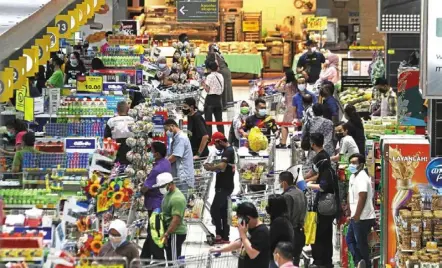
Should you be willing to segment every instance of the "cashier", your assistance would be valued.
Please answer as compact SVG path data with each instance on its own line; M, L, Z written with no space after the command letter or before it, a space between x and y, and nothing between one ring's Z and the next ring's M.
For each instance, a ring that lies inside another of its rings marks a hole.
M86 69L83 62L80 58L80 54L77 52L73 52L70 56L69 60L66 64L65 70L65 74L64 83L67 84L69 83L69 80L76 80L78 75L84 74L86 73Z
M35 136L33 132L25 132L27 133L23 135L22 140L22 145L23 143L22 149L16 152L13 161L12 168L12 172L15 173L20 172L22 171L23 163L23 158L24 153L37 153L38 151L34 148L35 140Z
M324 55L316 50L316 43L310 40L306 42L307 51L299 59L297 65L297 73L302 74L305 78L307 83L312 87L320 77L320 75L322 68L322 64L325 63L325 59Z

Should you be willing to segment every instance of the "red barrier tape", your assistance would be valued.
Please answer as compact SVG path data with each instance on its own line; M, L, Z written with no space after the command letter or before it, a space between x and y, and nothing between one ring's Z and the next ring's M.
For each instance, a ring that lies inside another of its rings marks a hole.
M232 121L228 122L222 121L224 122L206 122L207 125L212 125L210 126L217 125L231 125L232 123ZM291 123L285 122L276 122L277 125L282 126L295 126ZM187 125L187 121L183 121L183 124L186 125ZM301 123L297 123L297 126L301 126Z

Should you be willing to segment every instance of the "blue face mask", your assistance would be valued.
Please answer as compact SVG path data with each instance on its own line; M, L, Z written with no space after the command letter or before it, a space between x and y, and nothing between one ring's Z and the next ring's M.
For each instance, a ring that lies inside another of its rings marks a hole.
M350 164L348 167L348 169L351 174L355 174L358 170L358 166L354 164Z
M10 132L7 133L7 134L9 138L14 138L15 136L16 135Z
M174 135L175 134L171 131L167 131L167 133L166 131L167 137L172 138Z
M263 117L267 115L267 110L265 109L259 109L258 113L259 115L259 116Z
M154 162L155 160L154 154L151 152L150 151L148 158L150 162Z

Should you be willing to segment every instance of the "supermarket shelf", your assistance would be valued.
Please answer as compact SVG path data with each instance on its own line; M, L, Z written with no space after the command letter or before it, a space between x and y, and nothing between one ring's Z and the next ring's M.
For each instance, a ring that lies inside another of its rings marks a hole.
M115 115L59 115L53 114L55 115L45 114L38 114L40 115L35 115L35 118L72 118L89 118L100 117L107 118L111 118Z
M43 257L31 257L33 258L25 257L8 257L4 258L0 258L0 262L24 262L22 261L31 262L41 262L43 261Z
M189 25L202 24L210 26L217 26L217 28L220 24L216 22L179 22L170 20L168 21L165 20L160 18L157 19L153 18L148 18L144 20L145 25L146 24L152 24L171 25Z
M203 32L199 31L201 32L188 32L187 35L190 36L205 36L214 37L218 36L218 33L216 32ZM171 32L173 33L152 33L152 35L157 36L178 36L182 33L175 33Z
M54 205L41 205L37 204L33 205L29 204L24 205L12 204L6 204L4 207L4 209L31 209L34 207L41 209L56 209L56 206Z
M58 171L62 171L65 173L70 173L68 174L75 173L73 174L82 173L88 173L88 169L84 168L75 168L77 169L69 168L25 168L24 171L24 173L29 173L33 174L34 173L51 172L54 170Z
M25 180L24 179L23 184L30 184L41 185L45 185L46 183L46 181L44 180ZM76 181L70 180L72 181L66 180L62 180L64 181L60 181L64 184L62 185L80 185L80 181Z

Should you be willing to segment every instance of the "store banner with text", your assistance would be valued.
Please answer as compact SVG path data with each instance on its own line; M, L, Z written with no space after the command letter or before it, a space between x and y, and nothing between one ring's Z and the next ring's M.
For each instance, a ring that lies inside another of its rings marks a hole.
M70 38L72 33L71 30L71 16L67 15L57 15L55 18L55 24L58 29L58 37L61 38Z
M59 40L58 27L47 27L46 29L48 34L50 38L50 52L55 52L59 50Z
M310 31L323 31L327 29L327 17L308 17L307 20L307 30Z
M11 97L13 96L13 72L12 68L5 68L4 70L0 72L0 102L8 102Z
M260 25L259 21L255 20L257 21L243 21L242 26L243 33L244 32L259 32L260 26Z
M77 91L80 92L101 93L103 90L103 77L99 76L78 76L77 79Z

